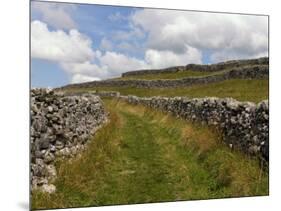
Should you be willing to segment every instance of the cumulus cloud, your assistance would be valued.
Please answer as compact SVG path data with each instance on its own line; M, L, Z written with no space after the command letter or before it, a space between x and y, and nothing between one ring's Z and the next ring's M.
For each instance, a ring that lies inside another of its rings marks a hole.
M193 12L166 10L145 9L136 11L131 18L132 23L137 27L141 27L148 34L147 47L153 49L163 51L171 51L177 54L181 54L185 52L185 45L201 50L201 51L208 50L216 54L220 54L220 56L211 56L215 60L223 60L227 59L233 55L237 56L242 55L247 58L262 54L268 51L268 20L266 16L257 16L210 13Z
M99 59L101 66L104 66L110 70L112 75L117 75L121 73L126 71L144 68L148 65L142 60L137 59L133 57L130 57L120 53L112 52L109 51L99 58Z
M36 20L31 22L31 53L33 58L37 58L44 59L57 62L83 62L94 58L95 54L91 47L92 43L91 39L74 29L72 29L67 33L61 30L54 31L50 31L45 23L40 21Z
M72 29L77 27L77 25L70 15L70 14L74 9L75 11L75 5L69 4L63 4L51 2L38 2L32 1L31 6L31 8L32 12L39 13L41 16L43 21L50 25L51 26L57 29Z
M187 46L185 46L185 50L183 53L177 54L172 51L171 51L166 50L162 51L152 49L148 49L145 53L145 59L147 63L150 68L163 68L172 66L185 65L190 63L194 63L198 64L202 63L202 55L200 51L198 49Z
M75 74L72 76L71 83L81 83L85 82L94 81L100 80L100 78L89 76L81 74Z
M139 39L143 39L145 37L145 33L141 28L131 25L130 24L130 29L127 31L118 30L113 33L112 38L113 40L120 41L120 40L122 41L126 40L126 41Z
M58 63L62 68L71 78L71 82L75 82L75 83L88 81L91 80L99 80L103 75L103 70L92 62L97 59L101 56L101 51L94 51L92 48L92 40L88 37L81 33L77 30L71 28L68 33L61 30L55 30L53 31L49 30L47 24L37 20L31 22L31 54L32 58L42 59Z
M66 62L60 63L60 66L67 72L72 75L79 74L83 74L89 76L101 78L103 75L102 69L97 65L88 61L87 61L79 63L78 61L77 63L73 62Z

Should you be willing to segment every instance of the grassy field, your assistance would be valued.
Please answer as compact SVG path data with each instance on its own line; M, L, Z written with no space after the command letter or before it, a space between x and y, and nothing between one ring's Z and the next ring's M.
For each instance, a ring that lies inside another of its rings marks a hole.
M188 87L170 88L152 88L148 89L144 88L126 87L102 87L74 89L69 89L68 92L82 92L94 90L103 91L119 91L123 95L134 95L143 97L146 96L148 97L153 96L186 96L191 98L198 97L212 96L219 97L232 97L238 100L242 101L246 101L259 102L262 100L268 99L269 94L268 84L268 80L261 80L255 79L249 80L235 79L216 83L201 85L196 85Z
M114 79L117 80L123 80L140 79L152 80L159 79L177 79L189 77L193 77L206 76L213 75L224 72L224 70L222 71L212 72L194 71L191 70L187 71L180 71L172 73L157 73L151 74L153 73L148 73L141 75L137 75L127 76Z
M95 136L81 156L71 160L57 163L58 177L55 183L58 192L51 195L33 191L32 204L32 209L47 208L57 208L87 206L94 206L118 204L140 203L200 199L262 195L268 195L268 176L267 171L260 168L258 160L249 157L236 151L232 151L221 142L220 135L211 128L196 125L154 110L140 106L134 106L115 100L105 100L105 105L110 114L110 122L97 132Z

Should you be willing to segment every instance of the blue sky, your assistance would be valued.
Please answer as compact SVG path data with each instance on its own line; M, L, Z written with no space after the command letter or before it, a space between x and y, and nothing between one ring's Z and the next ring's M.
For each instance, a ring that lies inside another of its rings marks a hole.
M32 87L57 87L61 85L62 84L67 84L69 80L68 76L65 72L61 70L58 64L44 60L40 59L32 59L31 66L31 70Z
M31 10L31 81L32 87L56 87L71 83L76 83L94 80L100 80L120 76L122 72L133 70L151 68L160 68L191 63L213 63L233 59L243 59L267 56L268 52L267 16L253 16L226 14L221 14L153 9L145 9L128 7L106 6L86 4L74 4L32 1Z

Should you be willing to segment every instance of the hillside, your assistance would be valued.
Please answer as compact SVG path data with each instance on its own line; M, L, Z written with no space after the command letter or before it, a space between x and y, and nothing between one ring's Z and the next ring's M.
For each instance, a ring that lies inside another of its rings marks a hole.
M188 72L192 71L197 72L210 72L208 73L216 72L228 69L243 67L247 66L260 65L268 65L269 60L268 57L260 57L262 58L243 60L231 60L214 64L203 65L201 64L189 64L185 66L180 66L170 67L162 69L138 70L126 72L122 74L122 77L137 76L145 75L150 74L171 73L184 72Z
M264 79L255 79L247 80L236 79L216 83L208 84L197 85L186 87L164 88L152 88L148 89L144 88L109 86L99 86L91 88L68 88L63 91L70 93L82 93L94 91L100 92L105 91L117 91L124 95L134 95L142 97L161 96L171 97L176 96L186 96L191 98L198 97L212 96L221 97L231 97L241 101L247 101L258 102L262 100L268 99L269 93L269 84L268 80Z
M186 70L188 71L179 70L178 71L172 72L169 71L165 72L155 72L153 73L149 72L137 75L125 75L119 78L113 79L116 80L124 80L141 79L148 80L167 79L179 79L188 77L192 77L209 76L221 73L226 70L224 70L212 72L202 71Z
M268 98L269 85L268 80L269 73L268 58L259 58L261 59L243 60L231 61L210 65L190 65L178 67L172 67L164 69L133 71L125 73L119 78L110 79L102 81L96 81L78 84L71 84L58 89L71 93L95 91L117 91L124 95L134 95L143 97L158 96L174 96L201 97L209 96L222 97L232 97L238 100L257 102Z
M234 79L268 79L269 71L268 58L259 58L261 59L245 60L240 60L210 65L188 65L184 67L172 67L165 69L144 70L138 71L132 71L125 73L123 73L121 78L116 78L99 81L95 81L76 84L70 84L61 88L61 89L78 88L92 88L101 86L104 87L124 87L147 88L162 88L185 87L200 84L205 84L214 83Z

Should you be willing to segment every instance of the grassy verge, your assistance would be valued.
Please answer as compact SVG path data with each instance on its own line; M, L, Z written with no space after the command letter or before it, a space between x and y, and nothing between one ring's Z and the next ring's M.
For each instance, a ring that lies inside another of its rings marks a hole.
M103 91L118 91L124 95L134 95L143 97L146 96L148 97L153 96L186 96L191 98L198 97L214 96L217 97L232 97L236 99L241 101L245 101L260 102L261 100L268 99L269 92L268 87L268 80L246 80L237 79L233 80L229 80L221 82L209 84L201 85L195 85L190 87L168 88L150 88L150 89L130 87L99 87L89 88L73 89L65 90L71 92L82 92L94 90Z
M98 131L94 139L90 142L86 151L77 158L59 163L58 168L58 177L55 183L58 192L51 195L33 191L32 204L33 209L44 208L57 208L85 206L93 206L117 204L141 203L167 201L232 197L263 195L268 195L268 172L260 168L257 160L235 151L230 151L220 140L220 135L211 128L189 123L166 114L140 106L134 106L115 100L105 100L106 106L110 114L111 121L105 127Z

